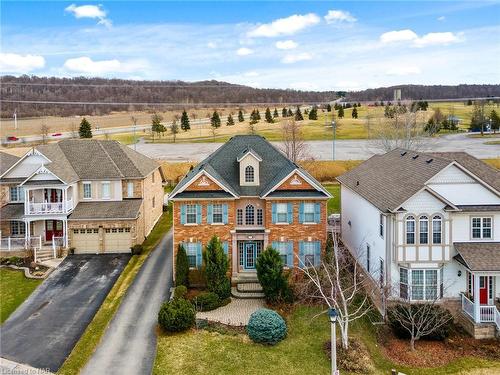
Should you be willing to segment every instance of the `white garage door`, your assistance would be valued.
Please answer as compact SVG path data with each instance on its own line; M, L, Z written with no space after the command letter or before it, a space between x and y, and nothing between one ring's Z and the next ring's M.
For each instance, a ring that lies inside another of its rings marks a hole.
M99 228L89 228L87 229L73 229L71 247L75 247L75 253L99 253Z
M104 235L104 252L113 253L121 253L125 252L129 254L132 241L131 240L131 233L130 228L106 228Z

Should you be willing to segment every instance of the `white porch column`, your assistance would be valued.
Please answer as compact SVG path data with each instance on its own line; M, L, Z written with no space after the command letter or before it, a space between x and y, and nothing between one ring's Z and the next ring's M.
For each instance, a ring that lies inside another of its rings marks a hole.
M25 222L25 248L27 249L29 246L29 242L31 234L30 231L30 222L31 221L27 220Z
M238 272L238 262L239 250L237 244L237 236L235 232L236 231L229 231L231 232L232 240L232 244L231 248L232 252L231 256L232 266L232 277L236 277L236 276Z
M64 221L63 219L63 231L64 247L67 248L68 246L68 240L69 236L68 229L68 223L66 218Z
M475 322L479 323L480 321L480 287L479 276L475 274L473 274L474 291L473 295L474 309L474 318Z
M25 215L29 214L29 190L25 188L24 189L24 211Z

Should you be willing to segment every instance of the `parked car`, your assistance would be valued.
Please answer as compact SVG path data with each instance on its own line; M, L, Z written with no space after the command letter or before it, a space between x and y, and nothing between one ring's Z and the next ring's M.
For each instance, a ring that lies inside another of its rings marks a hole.
M55 133L51 135L54 137L58 137L62 135L62 133Z
M12 142L19 141L19 138L15 136L8 136L7 139L7 141Z

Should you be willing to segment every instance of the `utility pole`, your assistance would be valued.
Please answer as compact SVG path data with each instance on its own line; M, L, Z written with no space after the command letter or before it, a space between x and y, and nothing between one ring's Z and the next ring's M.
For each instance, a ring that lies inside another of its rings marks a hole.
M137 144L136 135L136 130L137 118L135 116L131 116L131 119L134 125L133 128L133 132L134 148L134 152L136 149L136 142Z
M336 123L333 119L332 122L333 137L332 150L332 160L335 160L335 149L336 131Z
M17 108L16 108L13 115L14 119L14 127L16 131L18 129L17 114Z

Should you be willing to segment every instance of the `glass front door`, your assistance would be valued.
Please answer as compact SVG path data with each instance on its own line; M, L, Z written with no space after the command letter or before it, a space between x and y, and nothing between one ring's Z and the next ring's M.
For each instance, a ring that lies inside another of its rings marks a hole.
M248 242L246 243L245 244L245 259L244 265L245 269L255 269L255 263L257 255L256 252L256 244L252 242Z

